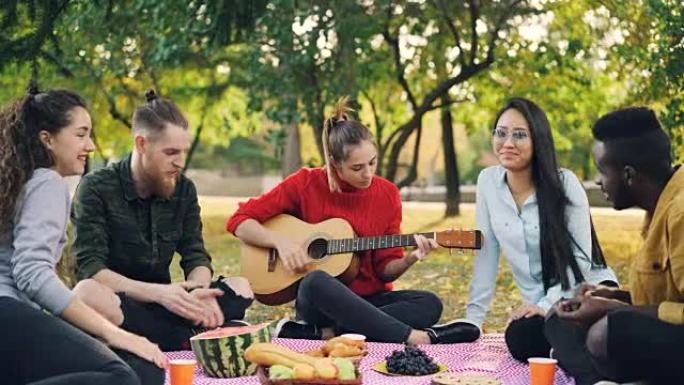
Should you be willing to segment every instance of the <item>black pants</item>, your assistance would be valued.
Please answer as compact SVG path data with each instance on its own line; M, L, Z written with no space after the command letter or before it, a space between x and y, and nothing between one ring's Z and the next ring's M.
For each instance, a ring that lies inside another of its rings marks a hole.
M526 363L528 358L535 357L548 357L551 347L544 334L544 317L540 316L535 316L528 318L522 318L511 322L505 332L505 340L509 351L513 358L519 361Z
M169 311L161 305L154 303L143 303L128 297L122 293L118 293L121 300L121 307L124 317L124 323L120 326L126 330L145 337L154 343L158 344L162 351L190 350L189 339L202 329L195 327L192 322ZM216 298L223 312L225 321L243 319L245 311L254 300L239 296L219 279L212 283L210 287L220 289L224 292L223 296Z
M424 329L438 322L442 312L442 304L438 297L431 292L410 290L385 292L366 297L358 296L337 279L322 271L313 271L300 282L296 303L297 316L307 322L322 327L333 327L337 334L351 332L365 334L369 341L405 343L412 329Z
M674 325L628 308L614 311L608 314L608 331L607 336L608 346L607 359L599 359L592 356L586 347L586 331L559 319L554 315L550 316L546 324L546 333L554 348L554 357L558 359L562 368L575 377L578 385L591 384L602 379L608 379L620 382L646 380L651 384L684 384L684 367L681 354L684 343L684 325Z
M513 358L526 364L529 357L549 357L549 353L551 349L551 345L545 334L545 317L539 316L535 316L527 318L522 318L511 322L505 332L505 340L509 351ZM618 287L617 282L606 280L599 283L601 285L611 287Z
M36 309L25 303L4 296L0 301L0 373L2 384L67 385L147 385L164 384L164 371L153 364L129 353L123 353L119 357L101 342L62 320Z

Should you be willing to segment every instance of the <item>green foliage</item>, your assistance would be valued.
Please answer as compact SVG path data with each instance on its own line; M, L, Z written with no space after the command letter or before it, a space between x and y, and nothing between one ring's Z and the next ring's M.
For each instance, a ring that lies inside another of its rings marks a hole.
M0 101L5 102L19 95L33 76L45 87L65 87L77 90L89 100L95 123L99 157L105 159L121 157L130 147L129 129L132 112L143 100L142 93L151 86L175 100L188 115L194 133L203 146L227 148L235 136L266 137L268 156L279 159L287 126L300 126L304 159L311 164L320 164L320 137L324 116L339 95L351 95L362 121L374 129L381 153L380 171L397 179L413 171L420 147L412 148L424 118L446 96L452 99L455 124L464 123L471 138L470 153L457 155L463 177L471 180L481 166L476 162L489 147L486 137L494 114L508 96L519 95L533 99L547 111L553 127L561 163L587 179L594 173L589 153L591 124L600 114L627 104L647 104L656 109L673 138L677 154L684 154L684 51L681 0L598 1L514 1L379 0L369 1L324 0L185 1L131 0L126 2L70 0L5 1L0 12ZM479 75L451 81L475 64Z

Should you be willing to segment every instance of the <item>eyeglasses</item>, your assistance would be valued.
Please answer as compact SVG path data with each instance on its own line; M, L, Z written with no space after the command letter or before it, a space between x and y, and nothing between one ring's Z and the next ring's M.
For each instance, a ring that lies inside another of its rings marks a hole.
M527 141L529 138L529 134L527 131L518 129L516 130L509 131L502 128L495 128L493 131L493 137L496 142L504 143L508 140L509 136L510 136L515 144L521 143Z

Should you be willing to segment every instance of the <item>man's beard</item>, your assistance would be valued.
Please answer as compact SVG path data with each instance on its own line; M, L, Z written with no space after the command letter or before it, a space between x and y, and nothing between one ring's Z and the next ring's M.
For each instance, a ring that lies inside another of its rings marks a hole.
M165 178L164 174L156 173L148 175L150 179L152 190L152 194L161 197L165 199L169 199L173 196L178 178Z

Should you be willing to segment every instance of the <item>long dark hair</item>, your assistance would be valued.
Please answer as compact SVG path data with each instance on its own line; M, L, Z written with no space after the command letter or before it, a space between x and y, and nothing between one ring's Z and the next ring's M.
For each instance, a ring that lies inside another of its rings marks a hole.
M568 268L571 270L576 282L584 282L584 277L573 254L573 244L592 262L592 267L597 266L605 267L606 263L590 218L592 246L591 257L583 250L569 232L565 215L567 205L571 204L564 190L560 175L551 128L548 120L543 110L530 100L523 98L513 98L499 111L494 122L495 127L501 115L508 109L515 109L524 116L529 125L533 147L532 164L532 177L535 188L539 214L540 234L540 250L542 266L542 275L543 285L546 290L560 282L563 290L568 290L571 286L568 274Z
M4 233L14 217L16 201L21 189L30 177L35 169L43 167L51 167L55 164L52 155L39 139L39 132L46 131L52 134L56 134L71 122L71 110L76 107L86 108L85 101L78 95L68 90L53 90L40 92L36 86L32 85L24 96L4 107L0 113L0 235Z

